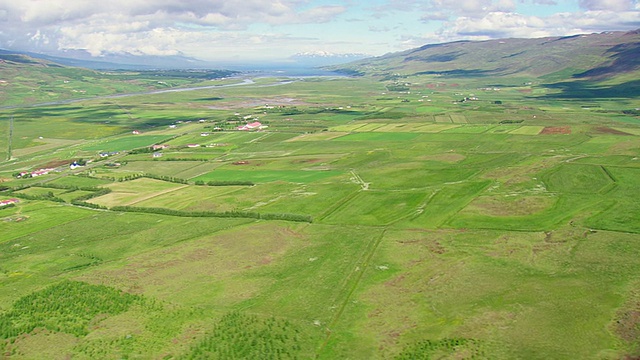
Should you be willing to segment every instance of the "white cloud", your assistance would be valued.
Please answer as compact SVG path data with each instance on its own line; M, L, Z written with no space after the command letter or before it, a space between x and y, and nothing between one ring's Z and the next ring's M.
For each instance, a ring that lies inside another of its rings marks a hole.
M118 0L99 1L77 0L0 0L0 25L2 29L0 36L0 48L22 43L41 51L81 49L96 55L112 52L123 52L135 54L166 55L179 53L185 37L196 38L199 32L214 30L225 31L245 30L255 24L267 24L272 25L318 23L327 22L346 11L345 6L311 6L304 0Z
M450 16L450 15L444 12L435 11L433 12L429 12L421 17L421 21L426 23L432 21L441 21L448 20Z
M557 5L557 1L553 0L532 0L533 5L534 4L543 5Z
M457 16L464 16L472 18L479 18L491 12L510 12L516 10L516 3L512 0L432 0L430 6L428 6L426 10L430 13L441 13L445 12Z
M540 19L535 17L528 17L512 13L496 12L492 12L479 19L467 17L460 17L448 24L446 28L439 32L439 35L444 38L462 38L474 40L485 40L493 38L518 37L541 37L550 35L547 31L539 29L544 22Z
M154 1L138 0L121 0L99 1L73 0L40 0L24 1L0 0L0 9L7 9L15 17L26 23L44 26L56 23L84 20L100 14L107 15L118 15L132 18L145 17L151 15L163 17L165 21L171 22L177 20L209 25L216 25L223 26L232 22L239 22L246 25L252 22L275 23L274 24L307 22L314 23L326 21L345 11L345 6L316 6L305 10L301 10L305 2L297 0L174 0L158 0Z
M321 23L328 22L336 16L341 14L345 12L346 8L343 6L320 6L312 9L301 13L299 19L295 22L310 23Z
M580 7L587 10L593 11L593 10L616 11L625 11L637 8L637 4L635 5L633 4L637 2L633 0L579 0L578 2Z
M448 41L461 39L478 40L513 37L526 38L532 38L550 36L562 36L603 31L611 29L611 27L633 29L640 26L640 19L635 11L622 12L602 11L588 11L581 13L558 13L548 17L527 16L515 13L499 12L491 12L480 18L460 17L446 24L436 33L442 41Z
M58 49L63 50L85 50L93 56L101 56L110 53L126 53L136 55L178 55L177 44L179 40L184 39L185 33L174 29L153 29L148 31L138 32L121 32L93 31L85 30L81 27L64 27L60 29L61 36L58 43Z
M429 43L468 39L486 39L502 37L536 37L640 28L640 6L637 0L571 0L582 10L543 16L524 15L516 12L523 3L527 9L545 7L545 15L556 9L566 9L567 0L379 0L370 5L352 0L50 0L0 0L0 47L31 51L52 52L63 50L85 50L96 56L112 53L159 55L183 54L209 59L217 57L249 56L265 58L285 57L303 50L325 49L334 52L348 52L379 53L419 46ZM380 19L372 23L371 17Z

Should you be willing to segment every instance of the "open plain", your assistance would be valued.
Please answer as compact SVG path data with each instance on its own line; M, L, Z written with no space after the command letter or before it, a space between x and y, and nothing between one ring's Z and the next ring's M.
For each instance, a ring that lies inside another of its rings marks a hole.
M462 77L421 74L395 79L367 77L261 78L232 87L211 87L235 82L227 78L188 84L208 88L34 106L5 94L16 107L0 109L0 200L15 198L19 202L0 208L0 357L10 359L445 359L630 359L640 355L640 127L637 94L613 97L575 91L538 78ZM101 79L85 84L92 94L102 94ZM261 128L237 130L252 121L261 123ZM39 169L50 169L46 174L31 176ZM68 167L80 159L85 166Z

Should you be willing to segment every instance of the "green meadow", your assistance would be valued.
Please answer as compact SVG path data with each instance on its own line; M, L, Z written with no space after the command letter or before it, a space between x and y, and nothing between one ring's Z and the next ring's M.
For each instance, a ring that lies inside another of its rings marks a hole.
M423 74L402 79L412 88L409 93L395 94L392 80L369 77L304 78L298 79L262 78L251 84L158 94L141 94L113 99L95 97L65 104L0 109L0 200L17 198L20 202L0 209L0 358L12 359L632 359L640 356L640 204L640 118L620 111L640 106L638 97L558 99L548 96L561 91L538 82L524 86L525 79L440 77ZM477 100L461 103L459 93L469 93L504 83L501 92L480 91ZM268 127L258 131L237 131L246 119L258 119ZM116 91L96 78L87 97ZM47 175L19 178L15 175L44 168L54 169ZM43 102L41 94L30 99L9 97L11 104ZM87 165L71 170L69 163L83 158ZM140 87L129 84L118 91L137 92ZM13 117L13 131L9 150L9 122ZM229 79L212 81L221 85L233 82Z
M156 143L162 142L170 138L169 136L157 135L130 135L128 136L102 142L98 142L81 148L85 151L94 151L113 152L130 150L143 147L148 147Z

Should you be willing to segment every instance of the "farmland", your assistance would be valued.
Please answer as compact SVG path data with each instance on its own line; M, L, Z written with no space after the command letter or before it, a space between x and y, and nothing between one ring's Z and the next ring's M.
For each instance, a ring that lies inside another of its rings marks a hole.
M482 359L618 359L639 357L640 255L640 118L621 111L640 106L638 97L555 100L552 95L571 96L556 87L522 81L497 91L478 90L512 80L479 77L450 79L421 74L404 79L412 91L389 94L392 81L373 78L264 78L233 87L211 87L189 91L79 100L72 104L0 109L0 145L5 156L0 164L0 200L16 198L19 203L0 208L0 352L5 359L57 358L127 358L404 359L427 358ZM235 128L256 118L267 128L242 132ZM460 103L460 93L477 93L477 100ZM48 174L32 177L17 175L47 168ZM70 170L69 163L81 158L87 165ZM9 121L13 118L12 149L8 149ZM227 85L230 79L207 83Z

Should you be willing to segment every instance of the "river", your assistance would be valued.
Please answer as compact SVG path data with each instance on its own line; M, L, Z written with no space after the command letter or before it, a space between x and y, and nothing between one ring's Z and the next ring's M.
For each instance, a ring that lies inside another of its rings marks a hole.
M0 109L13 109L45 106L60 105L75 103L84 101L106 99L111 99L143 95L150 95L177 92L183 92L200 90L222 88L242 86L255 84L255 81L251 79L245 79L242 81L237 83L221 85L216 85L192 87L176 88L158 90L154 90L143 92L107 95L88 98L80 98L40 103L24 105L1 106ZM292 78L293 79L283 80L272 84L258 85L255 87L265 87L285 85L299 80Z

